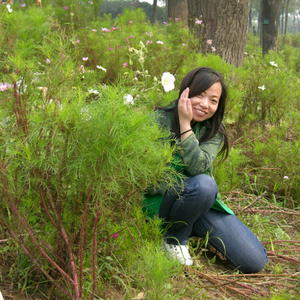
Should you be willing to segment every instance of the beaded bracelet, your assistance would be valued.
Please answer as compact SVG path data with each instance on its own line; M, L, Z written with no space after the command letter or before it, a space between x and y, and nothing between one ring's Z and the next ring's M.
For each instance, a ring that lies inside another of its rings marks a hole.
M180 133L180 136L190 131L192 131L192 129L190 129L182 133Z

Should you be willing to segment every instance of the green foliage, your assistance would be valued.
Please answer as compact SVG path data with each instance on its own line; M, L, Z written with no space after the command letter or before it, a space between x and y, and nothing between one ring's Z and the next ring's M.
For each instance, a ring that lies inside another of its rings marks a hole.
M153 8L151 4L146 2L141 2L119 1L103 1L99 13L102 17L106 14L111 14L111 18L115 18L122 14L126 9L142 9L147 17L148 20L152 20ZM166 17L166 8L164 7L158 6L157 9L157 21L161 22L165 21Z
M277 53L271 52L262 59L258 38L249 34L244 66L238 69L227 64L218 56L212 53L205 55L199 53L198 41L183 24L174 20L165 24L151 25L145 13L138 7L131 6L113 18L108 13L96 19L94 5L87 1L56 2L51 8L43 0L43 8L28 4L24 9L14 4L13 13L9 14L4 5L0 8L0 82L11 83L12 87L0 92L0 190L1 196L0 219L31 260L38 257L38 262L59 286L74 295L69 278L75 274L71 262L73 258L82 284L84 298L89 298L91 294L104 295L107 283L133 298L137 296L133 290L141 292L151 299L174 299L181 297L189 287L183 285L181 293L172 296L172 277L181 272L178 263L169 260L160 250L162 236L161 221L157 218L146 220L139 207L143 191L161 180L172 185L170 165L173 149L165 142L169 134L156 127L151 114L154 107L165 105L177 98L180 83L185 74L195 67L206 66L214 68L222 73L229 88L229 97L224 121L231 139L231 151L227 160L214 166L214 175L221 193L225 195L235 191L257 195L268 190L268 200L277 207L295 207L300 204L298 163L300 122L299 83L299 35L288 35L285 46ZM256 214L247 224L267 238L288 238L287 226L266 226L272 218ZM20 273L12 279L20 282L20 289L31 291L35 289L36 269L23 253L16 263ZM159 80L163 72L170 72L176 76L175 89L165 94ZM67 275L60 274L53 262L65 270ZM133 103L123 103L130 93ZM2 248L0 253L7 254L9 248ZM282 272L279 265L273 272Z

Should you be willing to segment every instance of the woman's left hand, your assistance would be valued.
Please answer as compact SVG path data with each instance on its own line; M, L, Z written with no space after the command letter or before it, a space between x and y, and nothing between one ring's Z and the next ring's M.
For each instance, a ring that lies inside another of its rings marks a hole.
M182 93L178 102L178 110L180 126L181 128L181 132L182 132L191 128L190 124L193 118L193 114L191 102L190 98L188 98L189 94L189 88L186 88Z

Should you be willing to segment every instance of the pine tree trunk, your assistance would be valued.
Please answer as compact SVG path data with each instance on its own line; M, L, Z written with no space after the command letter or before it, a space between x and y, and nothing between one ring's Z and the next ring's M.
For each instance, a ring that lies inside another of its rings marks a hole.
M278 47L278 20L280 7L282 0L262 0L262 23L263 21L262 30L262 36L263 54L265 54L270 50L272 50L277 51Z
M175 18L179 18L180 21L184 22L187 27L188 23L188 4L187 0L168 0L168 4L167 13L168 19L170 18L174 20Z
M250 0L249 6L248 17L248 32L249 34L252 30L252 14L253 0Z
M260 0L259 16L258 17L258 29L257 31L261 38L262 21L262 0ZM260 44L261 44L262 47L262 39Z
M153 8L152 23L155 24L156 24L157 20L157 0L153 0Z
M285 17L285 23L284 38L284 45L285 43L287 31L288 21L288 14L289 4L289 0L287 0L286 6Z
M247 6L247 0L200 0L189 0L188 3L190 27L203 39L202 43L203 51L211 52L211 46L215 47L218 54L227 62L236 66L241 66L243 63L245 45L246 39L248 11ZM203 21L204 27L195 24L195 19L200 19ZM209 45L205 42L209 39L213 40L212 45Z

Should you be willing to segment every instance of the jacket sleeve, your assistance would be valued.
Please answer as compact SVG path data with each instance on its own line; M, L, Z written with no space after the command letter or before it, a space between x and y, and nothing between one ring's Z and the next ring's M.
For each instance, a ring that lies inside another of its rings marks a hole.
M215 158L216 157L223 142L223 138L221 134L218 133L212 138L208 141L204 142L199 145L199 142L196 137L194 133L193 133L183 141L181 143L180 139L177 139L176 142L178 149L178 153L181 157L185 165L185 170L190 176L194 176L205 173L210 169Z

